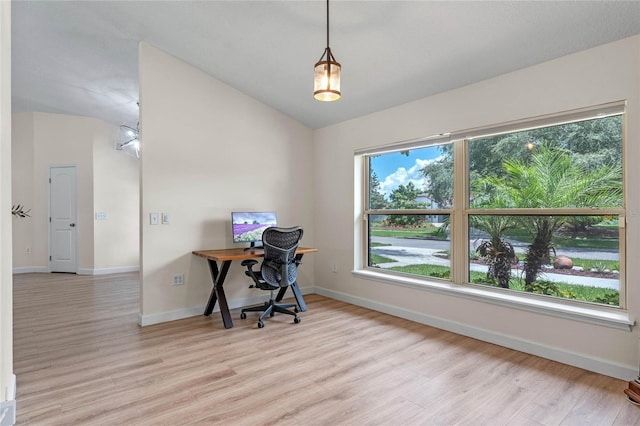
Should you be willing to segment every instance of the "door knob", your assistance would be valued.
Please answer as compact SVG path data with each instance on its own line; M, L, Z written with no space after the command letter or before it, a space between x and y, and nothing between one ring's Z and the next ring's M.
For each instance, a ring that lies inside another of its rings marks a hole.
M76 225L75 223L72 223L68 226L73 227L77 226Z

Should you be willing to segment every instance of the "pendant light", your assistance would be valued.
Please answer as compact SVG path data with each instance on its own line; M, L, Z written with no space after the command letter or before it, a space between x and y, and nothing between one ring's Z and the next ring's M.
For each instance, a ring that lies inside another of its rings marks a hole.
M341 65L335 59L329 46L329 0L327 0L327 46L319 61L315 65L314 88L314 99L321 101L334 101L340 99L341 95L340 88L340 79Z

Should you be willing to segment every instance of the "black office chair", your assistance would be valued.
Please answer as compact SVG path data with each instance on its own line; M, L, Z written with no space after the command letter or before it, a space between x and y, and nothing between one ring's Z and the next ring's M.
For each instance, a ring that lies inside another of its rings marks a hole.
M264 259L261 266L260 271L254 271L252 267L259 262L253 259L246 259L240 264L247 267L245 274L255 282L250 288L254 287L271 292L270 300L261 305L241 309L240 319L246 319L246 312L262 312L258 321L258 328L264 328L263 320L267 315L274 316L276 312L294 316L294 323L298 323L302 320L297 316L298 310L295 303L276 303L273 293L296 282L297 276L297 268L300 262L295 257L295 252L302 238L303 230L300 226L287 228L270 227L265 230L262 237L264 252ZM294 308L292 312L289 308Z

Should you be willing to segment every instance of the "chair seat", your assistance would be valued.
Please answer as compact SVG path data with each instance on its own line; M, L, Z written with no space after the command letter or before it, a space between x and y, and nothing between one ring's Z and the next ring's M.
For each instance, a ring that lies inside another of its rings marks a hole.
M261 289L264 290L270 291L275 290L279 290L280 287L268 283L264 281L261 281L256 287Z

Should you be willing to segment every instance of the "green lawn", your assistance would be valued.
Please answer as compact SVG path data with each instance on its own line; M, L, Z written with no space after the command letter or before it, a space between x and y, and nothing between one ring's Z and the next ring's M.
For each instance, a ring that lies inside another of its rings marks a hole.
M535 293L544 294L558 297L590 302L607 304L619 306L619 292L615 290L591 286L585 286L559 282L551 282L543 280L538 280ZM476 284L480 284L492 286L496 286L496 284L488 282L486 278L486 274L481 272L471 272L471 281ZM509 285L510 289L518 291L524 291L524 280L516 278L511 278Z
M439 228L435 227L415 228L400 228L378 227L374 226L371 230L371 236L407 238L419 238L438 239L442 240L446 239L445 233L439 232Z
M371 254L370 258L371 264L371 266L375 266L379 264L384 263L396 262L396 260L391 259L387 257L375 254Z
M420 264L416 265L411 265L392 267L387 269L411 274L431 277L444 278L450 278L450 268L445 266L437 265L433 265Z
M599 272L603 272L605 268L611 271L620 269L619 261L605 260L593 259L573 258L572 256L573 265L581 267L586 271L593 269Z
M597 238L595 236L587 238L581 237L575 238L571 236L560 235L556 234L553 238L553 245L556 249L563 248L570 248L601 249L606 249L615 250L619 249L619 239L617 238L604 236ZM521 242L530 243L532 239L532 237L530 233L524 229L509 229L503 234L507 237Z
M388 243L371 242L370 247L377 247L388 246L392 246L392 244Z
M557 282L553 283L539 279L536 283L537 293L550 295L563 298L619 306L619 291L608 289L590 286L584 286ZM438 265L421 265L414 265L400 266L389 268L390 270L428 277L446 278L450 278L450 268ZM470 281L475 284L498 286L495 284L487 281L486 273L471 271ZM510 282L510 289L517 291L524 291L524 281L517 278L512 278Z
M619 271L620 269L620 265L619 261L594 259L575 258L571 257L574 266L582 267L585 271L589 271L594 268L598 272L603 272L606 268L610 271L616 270ZM470 253L471 260L475 260L481 258L475 250L471 250ZM449 251L444 250L437 253L440 254L447 258L449 257Z
M615 237L609 237L605 236L584 238L561 235L554 236L553 244L556 249L565 248L603 249L614 250L619 249L619 239ZM406 238L419 238L445 240L447 236L436 227L412 228L397 228L376 226L374 225L371 230L371 236ZM529 232L524 229L512 229L505 231L505 236L515 240L527 243L531 242L532 237ZM599 227L607 229L615 227L609 225L604 225Z

